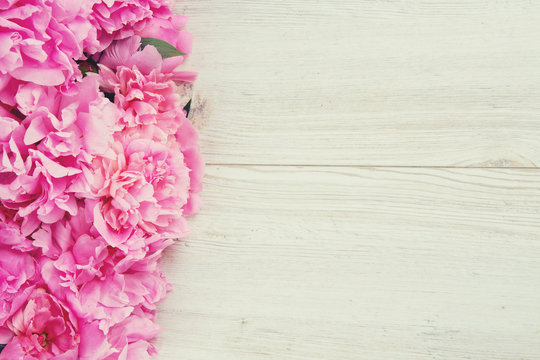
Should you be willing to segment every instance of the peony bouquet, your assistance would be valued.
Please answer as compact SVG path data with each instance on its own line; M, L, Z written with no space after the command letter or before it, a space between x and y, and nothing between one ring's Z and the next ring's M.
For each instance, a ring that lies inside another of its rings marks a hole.
M200 157L197 135L183 108L187 83L195 79L195 73L176 70L191 50L191 35L182 30L187 18L172 14L167 0L0 0L0 345L0 360L147 359L158 353L150 341L160 332L155 323L156 305L171 288L161 272L159 261L162 251L176 239L186 236L188 229L185 218L199 210L203 165Z

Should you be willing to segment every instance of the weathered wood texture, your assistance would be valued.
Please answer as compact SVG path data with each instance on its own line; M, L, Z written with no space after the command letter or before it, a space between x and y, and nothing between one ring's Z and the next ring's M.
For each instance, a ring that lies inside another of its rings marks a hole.
M177 0L176 11L190 15L189 28L195 37L195 46L189 66L201 72L195 90L201 104L196 119L201 130L205 157L210 164L264 164L462 166L537 166L540 162L540 75L540 2L528 0L477 0L445 1L409 0L277 1Z
M185 67L198 70L201 75L194 87L194 120L201 133L202 149L208 164L202 212L191 220L193 235L172 247L165 255L164 272L175 288L160 308L158 319L164 330L157 342L163 360L257 360L262 359L327 360L540 360L540 168L540 78L540 2L529 0L354 0L332 1L176 0L175 10L190 16L189 30L195 35L194 53Z
M540 354L540 244L539 240L540 178L536 169L399 169L367 168L210 166L206 177L205 210L192 221L193 235L183 243L175 245L164 261L165 272L176 288L161 308L159 320L164 329L159 344L163 359L390 359L537 359Z

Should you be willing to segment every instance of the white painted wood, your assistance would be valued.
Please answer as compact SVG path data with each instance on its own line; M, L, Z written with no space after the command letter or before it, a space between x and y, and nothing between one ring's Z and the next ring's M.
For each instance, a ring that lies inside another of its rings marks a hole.
M175 289L160 307L159 322L164 329L157 344L161 351L160 359L212 360L275 359L314 360L478 359L487 360L539 359L540 355L540 221L540 171L536 169L457 169L243 166L208 166L205 182L205 205L201 213L191 221L193 233L189 239L172 247L164 259L164 270Z
M202 212L191 221L193 234L165 254L164 272L176 288L159 308L158 320L165 330L156 343L161 352L159 359L214 360L292 359L297 360L516 360L540 359L540 168L540 114L540 2L529 0L289 0L175 0L175 12L190 15L189 29L195 36L194 52L185 67L201 72L194 88L194 121L201 133L202 149L208 165ZM511 169L488 169L484 167L515 167Z
M292 0L288 1L262 0L175 0L175 10L190 16L189 30L195 35L195 47L188 66L201 72L195 87L198 106L195 119L202 135L203 151L208 162L216 164L263 164L461 166L531 167L540 164L540 81L540 2L529 0L396 0L392 1L370 0Z

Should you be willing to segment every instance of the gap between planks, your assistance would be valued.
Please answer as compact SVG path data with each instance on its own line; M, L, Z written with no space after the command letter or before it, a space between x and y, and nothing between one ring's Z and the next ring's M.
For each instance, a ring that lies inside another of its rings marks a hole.
M425 166L413 165L412 166L406 165L358 165L348 164L342 165L338 164L334 165L326 164L271 164L259 163L261 164L253 163L206 163L206 166L212 166L251 167L309 167L313 168L317 167L330 168L363 168L367 169L372 168L386 168L393 169L391 168L404 169L477 169L487 169L510 170L540 170L540 168L532 166L530 167L506 167L484 166L437 166L429 165Z

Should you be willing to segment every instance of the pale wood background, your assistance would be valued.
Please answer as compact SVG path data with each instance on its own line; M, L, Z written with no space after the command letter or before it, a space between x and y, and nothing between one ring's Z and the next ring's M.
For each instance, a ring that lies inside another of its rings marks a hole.
M194 52L186 67L201 72L194 89L194 115L207 165L203 211L191 220L192 236L168 250L163 267L175 289L161 306L158 318L164 330L157 342L162 359L208 360L281 359L441 360L446 359L540 359L540 168L540 40L540 2L535 0L285 0L176 0L175 10L190 16L189 30L195 35Z

